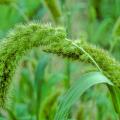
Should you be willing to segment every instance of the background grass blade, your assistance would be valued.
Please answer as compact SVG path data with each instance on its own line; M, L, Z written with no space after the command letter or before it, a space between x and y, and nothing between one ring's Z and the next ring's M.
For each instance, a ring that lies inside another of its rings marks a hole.
M36 88L35 86L36 90L36 94L37 92L36 97L36 116L38 120L39 118L39 113L40 105L42 94L42 85L44 81L44 79L45 69L48 63L48 56L43 56L42 60L41 58L36 69L35 74L35 84Z

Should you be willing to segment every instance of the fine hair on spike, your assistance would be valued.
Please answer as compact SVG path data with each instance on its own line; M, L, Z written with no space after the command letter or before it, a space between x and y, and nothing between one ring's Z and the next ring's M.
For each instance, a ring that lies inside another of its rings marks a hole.
M62 56L65 58L76 60L83 62L86 62L92 64L96 67L97 65L98 70L101 70L105 76L109 78L114 84L115 86L120 87L120 64L105 51L90 44L85 41L81 40L72 41L72 40L67 39L66 35L66 31L61 27L52 27L52 26L48 24L44 24L44 25L38 23L32 22L28 23L30 24L20 25L20 24L13 29L12 32L9 33L5 39L0 42L0 107L5 107L6 102L8 95L7 97L8 90L9 92L11 81L12 83L12 78L15 72L17 66L22 57L28 53L28 51L34 48L35 47L41 47L42 50L49 53L53 53L59 55L57 56ZM79 49L82 48L83 50Z

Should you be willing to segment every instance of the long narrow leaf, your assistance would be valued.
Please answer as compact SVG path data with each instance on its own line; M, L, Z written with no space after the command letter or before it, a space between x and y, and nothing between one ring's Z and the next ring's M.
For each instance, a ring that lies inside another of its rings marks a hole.
M54 120L66 120L67 118L67 116L71 107L80 97L87 89L94 85L101 83L106 83L110 85L114 85L110 82L111 81L104 76L104 75L99 72L91 72L89 73L88 73L80 77L80 79L75 82L72 86L60 100L60 102L58 106L58 107Z

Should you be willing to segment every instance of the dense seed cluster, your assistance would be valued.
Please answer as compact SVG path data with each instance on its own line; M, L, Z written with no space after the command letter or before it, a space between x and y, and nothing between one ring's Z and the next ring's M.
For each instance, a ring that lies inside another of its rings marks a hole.
M40 45L42 49L46 52L53 53L68 58L75 60L78 60L84 62L91 63L94 65L93 61L81 50L77 47L72 44L73 42L69 40L66 37L66 33L64 29L58 27L58 28L51 27L50 25L42 25L34 23L33 23L26 25L22 25L16 26L14 30L10 32L6 38L0 43L0 107L4 107L4 104L6 100L7 94L8 89L9 91L9 87L17 65L18 65L20 59L30 50L34 47L39 47ZM91 45L84 41L80 40L75 40L74 43L78 46L84 49L94 60L98 65L102 71L116 86L120 87L120 64L111 57L108 53L101 49L99 49Z
M76 40L75 43L79 46L83 48L94 60L100 68L104 74L105 75L117 86L120 87L120 64L105 51L102 49L94 47L96 46L91 45L84 41ZM93 61L81 50L78 48L74 46L73 46L72 42L67 42L65 41L59 45L56 43L53 44L55 45L52 45L45 49L46 52L49 52L54 53L60 55L62 55L64 57L70 58L74 60L78 60L84 62L90 63L94 65L95 65Z
M49 25L45 25L33 24L32 23L28 25L21 25L17 26L14 30L10 32L8 36L0 43L0 106L4 106L5 101L6 99L6 95L9 88L9 86L11 82L12 77L15 71L15 69L18 64L18 63L22 56L24 56L29 49L30 51L33 47L37 47L41 45L41 46L45 46L54 42L60 41L65 38L65 32L63 29L59 28L53 28Z

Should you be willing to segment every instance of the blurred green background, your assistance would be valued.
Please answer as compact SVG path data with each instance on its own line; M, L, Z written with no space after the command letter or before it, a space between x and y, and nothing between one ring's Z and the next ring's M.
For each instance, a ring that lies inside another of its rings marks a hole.
M8 32L17 24L26 24L31 21L43 23L50 24L54 26L64 26L67 32L68 38L75 39L81 39L89 41L89 42L107 50L119 61L120 59L120 37L119 39L120 32L115 30L120 26L120 0L12 0L9 2L4 4L0 1L0 36L1 40L5 37ZM57 101L60 95L64 93L66 89L68 89L74 81L78 80L80 76L84 73L93 70L93 66L76 61L74 62L51 54L49 55L45 53L41 52L40 48L36 48L25 56L20 63L17 69L11 85L11 92L9 96L8 110L2 112L0 120L53 120L56 109ZM110 95L106 86L104 85L98 85L91 88L85 92L85 93L79 100L72 108L70 113L70 117L77 120L117 120L115 111L111 102ZM50 9L49 4L51 4L51 8Z

